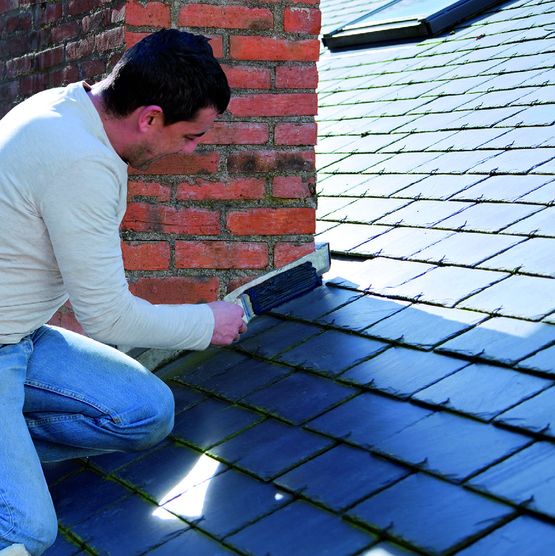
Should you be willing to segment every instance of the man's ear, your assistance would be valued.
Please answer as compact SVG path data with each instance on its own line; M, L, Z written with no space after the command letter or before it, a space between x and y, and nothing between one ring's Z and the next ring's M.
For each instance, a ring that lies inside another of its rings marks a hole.
M142 107L138 108L137 123L140 133L148 133L158 129L164 125L164 115L161 107L156 105L150 105Z

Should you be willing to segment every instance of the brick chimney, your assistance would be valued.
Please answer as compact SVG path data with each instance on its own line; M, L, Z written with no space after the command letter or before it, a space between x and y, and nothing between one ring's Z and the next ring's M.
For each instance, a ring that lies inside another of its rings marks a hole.
M76 0L37 3L21 0L0 0L0 57L0 116L16 101L42 89L82 79L93 82L111 68L123 51L146 35L161 28L174 27L207 36L229 79L233 94L228 112L221 117L194 154L169 157L144 172L130 171L128 209L122 228L122 248L132 292L156 303L177 303L215 300L246 281L312 251L315 222L315 164L317 59L319 52L320 13L317 0L269 0L231 3L218 0L205 3L181 1L160 2ZM79 327L66 307L52 321L71 328Z

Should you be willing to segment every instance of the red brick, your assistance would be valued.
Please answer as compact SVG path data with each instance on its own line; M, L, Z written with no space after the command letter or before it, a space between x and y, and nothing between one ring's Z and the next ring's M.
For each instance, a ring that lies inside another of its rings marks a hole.
M42 3L39 5L40 9L37 21L39 25L46 25L53 22L57 21L62 18L62 10L63 6L61 2L54 2L52 3Z
M9 79L20 76L25 74L30 73L33 68L34 55L28 55L22 57L13 59L6 62L6 77Z
M220 216L219 211L196 208L178 208L161 205L137 202L129 204L122 226L123 230L154 232L200 235L216 235L220 233Z
M130 198L137 197L150 197L158 200L159 201L169 201L171 197L171 186L155 182L130 181L128 184L128 195Z
M51 33L52 41L55 45L63 42L69 39L74 39L78 37L81 29L81 25L75 21L69 21L71 22L64 23L52 28Z
M215 277L201 277L186 276L182 277L150 278L141 278L130 284L130 289L132 293L153 303L161 303L174 304L208 302L216 300L218 296L219 286L219 279Z
M235 117L256 116L291 116L316 115L318 108L317 94L313 93L280 93L276 94L268 93L260 93L256 94L252 94L237 96L232 99L229 106L229 110Z
M2 25L2 30L10 34L14 33L18 31L25 31L31 28L32 24L32 16L30 12L25 12L21 13L16 13L13 15L6 15L2 16L3 20Z
M279 145L315 145L317 140L317 127L315 122L298 124L288 123L277 124L275 130L275 143Z
M62 64L64 60L64 46L58 46L42 52L37 53L36 57L36 61L38 69L42 70L56 66Z
M306 255L313 252L315 248L314 242L302 243L297 243L279 242L275 244L274 253L274 267L279 268Z
M315 187L313 177L305 179L299 176L276 176L273 181L272 192L272 196L279 198L305 198L313 196Z
M170 247L169 243L162 241L154 242L122 242L122 249L124 264L126 270L164 270L169 268L170 258Z
M227 228L232 234L239 235L276 235L299 234L314 234L315 228L315 210L311 208L255 208L243 210L230 211L227 217Z
M243 122L216 122L203 138L201 142L205 144L251 144L255 145L260 144L267 144L269 137L269 129L268 124L263 123Z
M177 268L200 268L223 269L261 269L268 266L268 246L264 243L221 241L217 241L177 241L175 248L175 263Z
M150 34L151 33L137 32L131 32L125 29L124 40L125 46L127 49L132 47L138 42Z
M164 174L188 174L215 173L218 168L220 154L217 152L200 153L184 155L170 155L161 159L145 170L140 170L130 169L129 175L145 174L143 175Z
M18 0L0 0L0 12L5 12L16 9L17 8L19 3Z
M144 4L131 0L126 3L126 24L133 26L169 27L170 23L170 6L159 2L148 2Z
M95 45L95 40L94 36L90 36L83 39L77 41L71 42L66 45L66 55L68 60L77 60L88 56L93 53Z
M191 183L182 183L178 185L177 196L177 200L204 200L211 199L224 200L247 199L258 199L263 198L265 191L265 180L254 178L240 178L238 179L229 179L225 181L211 181L198 179Z
M258 60L281 61L317 61L319 56L320 43L317 39L297 40L288 40L268 37L252 36L230 36L231 54L231 58L239 60Z
M249 282L253 280L257 276L261 274L257 273L257 275L255 276L251 275L235 277L228 282L226 288L226 293L231 292Z
M269 69L246 66L236 66L222 65L228 79L229 84L231 88L236 89L244 88L245 89L269 89L271 86L271 73Z
M123 27L109 30L101 33L95 36L95 47L99 52L103 52L107 50L119 48L123 46L124 36L124 31Z
M312 63L313 64L291 65L281 65L276 68L276 78L275 83L277 88L289 88L293 89L297 88L316 89L318 82L318 73L316 65Z
M273 28L273 14L268 8L252 8L240 6L220 6L200 3L198 4L189 4L183 7L179 13L178 25L189 27L197 27L263 30Z
M321 13L319 9L311 8L296 8L286 8L284 11L284 31L292 33L305 33L315 35L319 34L321 26Z
M235 174L240 173L246 174L276 172L287 172L310 171L314 170L315 164L315 156L313 150L307 151L286 151L264 150L250 150L252 151L233 153L228 156L228 171Z
M84 12L89 12L93 10L98 7L98 0L70 0L67 7L69 15L78 15Z
M89 82L93 82L102 78L106 72L107 67L105 61L100 59L93 59L79 63L81 70L81 75L86 75Z
M223 40L223 36L220 35L216 35L208 38L213 51L213 55L217 58L223 58L224 54Z

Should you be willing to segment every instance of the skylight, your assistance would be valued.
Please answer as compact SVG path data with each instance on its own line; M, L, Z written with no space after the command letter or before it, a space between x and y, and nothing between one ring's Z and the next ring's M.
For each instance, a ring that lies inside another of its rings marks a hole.
M439 34L462 20L483 11L492 6L499 3L499 0L385 0L373 5L371 10L362 16L343 25L331 32L323 35L323 43L332 50L337 49L371 45L375 43L390 42L429 37Z

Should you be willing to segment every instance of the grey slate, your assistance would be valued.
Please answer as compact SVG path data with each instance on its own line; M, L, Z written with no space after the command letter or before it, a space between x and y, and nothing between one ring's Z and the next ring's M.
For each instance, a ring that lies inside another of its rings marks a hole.
M256 475L264 480L268 480L322 451L331 445L330 440L326 438L293 426L286 425L276 420L269 419L256 426L211 449L210 453Z
M535 354L519 362L518 367L537 370L553 374L555 374L555 346L552 346L539 351Z
M321 433L340 439L346 439L351 443L364 447L372 447L385 440L408 426L428 417L432 412L417 406L369 393L364 393L350 400L308 423L306 427Z
M552 443L540 442L536 443L491 468L469 481L473 487L516 504L522 504L548 516L555 517L555 448Z
M176 438L192 444L201 449L205 449L254 424L261 420L262 416L254 412L238 407L232 406L216 400L210 399L177 415L172 435Z
M490 556L504 556L508 554L517 554L521 556L536 556L542 554L549 554L555 552L555 531L551 525L527 516L521 516L496 530L486 537L479 540L466 549L458 553L458 556L482 556L486 554Z
M381 321L365 330L365 334L382 339L395 340L411 346L428 349L447 340L457 334L464 332L485 319L486 315L476 312L457 310L418 303L414 303L401 312L395 314Z
M358 393L356 389L345 387L325 378L315 376L299 371L279 381L244 398L243 402L259 409L276 415L281 418L294 424L299 424L316 416L335 405Z
M537 432L553 437L555 436L555 389L550 388L525 401L498 416L496 422L506 423L512 426Z
M304 556L311 553L332 556L339 554L353 554L375 542L375 537L344 521L340 517L320 510L304 502L297 501L251 525L242 531L228 538L229 542L250 554L271 554L275 556ZM276 535L276 530L281 533Z
M457 546L464 541L499 523L514 511L509 507L447 483L422 474L416 474L403 480L354 507L349 514L376 528L387 529L388 533L409 542L429 554L442 553Z
M552 385L552 381L510 370L485 364L473 364L421 391L415 394L414 398L428 403L445 407L489 421L507 409L517 404Z
M352 382L356 384L363 384L397 397L408 397L425 387L436 382L468 365L466 361L433 353L429 353L400 347L394 347L352 368L341 376L341 380Z
M410 470L368 453L362 450L343 445L339 445L279 477L274 482L281 487L301 494L305 497L323 504L337 512L343 512L346 508L408 475Z
M336 376L355 364L387 348L387 344L338 331L329 330L308 340L296 347L279 355L278 360L287 364L301 367L325 374Z
M530 439L523 435L502 430L491 425L477 422L445 412L439 411L409 426L378 443L373 447L380 452L439 474L452 480L461 481L530 443Z
M442 351L452 352L470 356L479 356L483 358L502 362L506 364L512 364L529 356L543 347L555 341L555 327L549 324L529 322L518 319L502 317L494 317L480 324L473 329L441 345L438 349Z
M154 556L174 556L177 554L193 554L205 556L224 556L236 553L226 548L221 544L213 540L194 529L190 529L175 538L161 545L147 554Z

